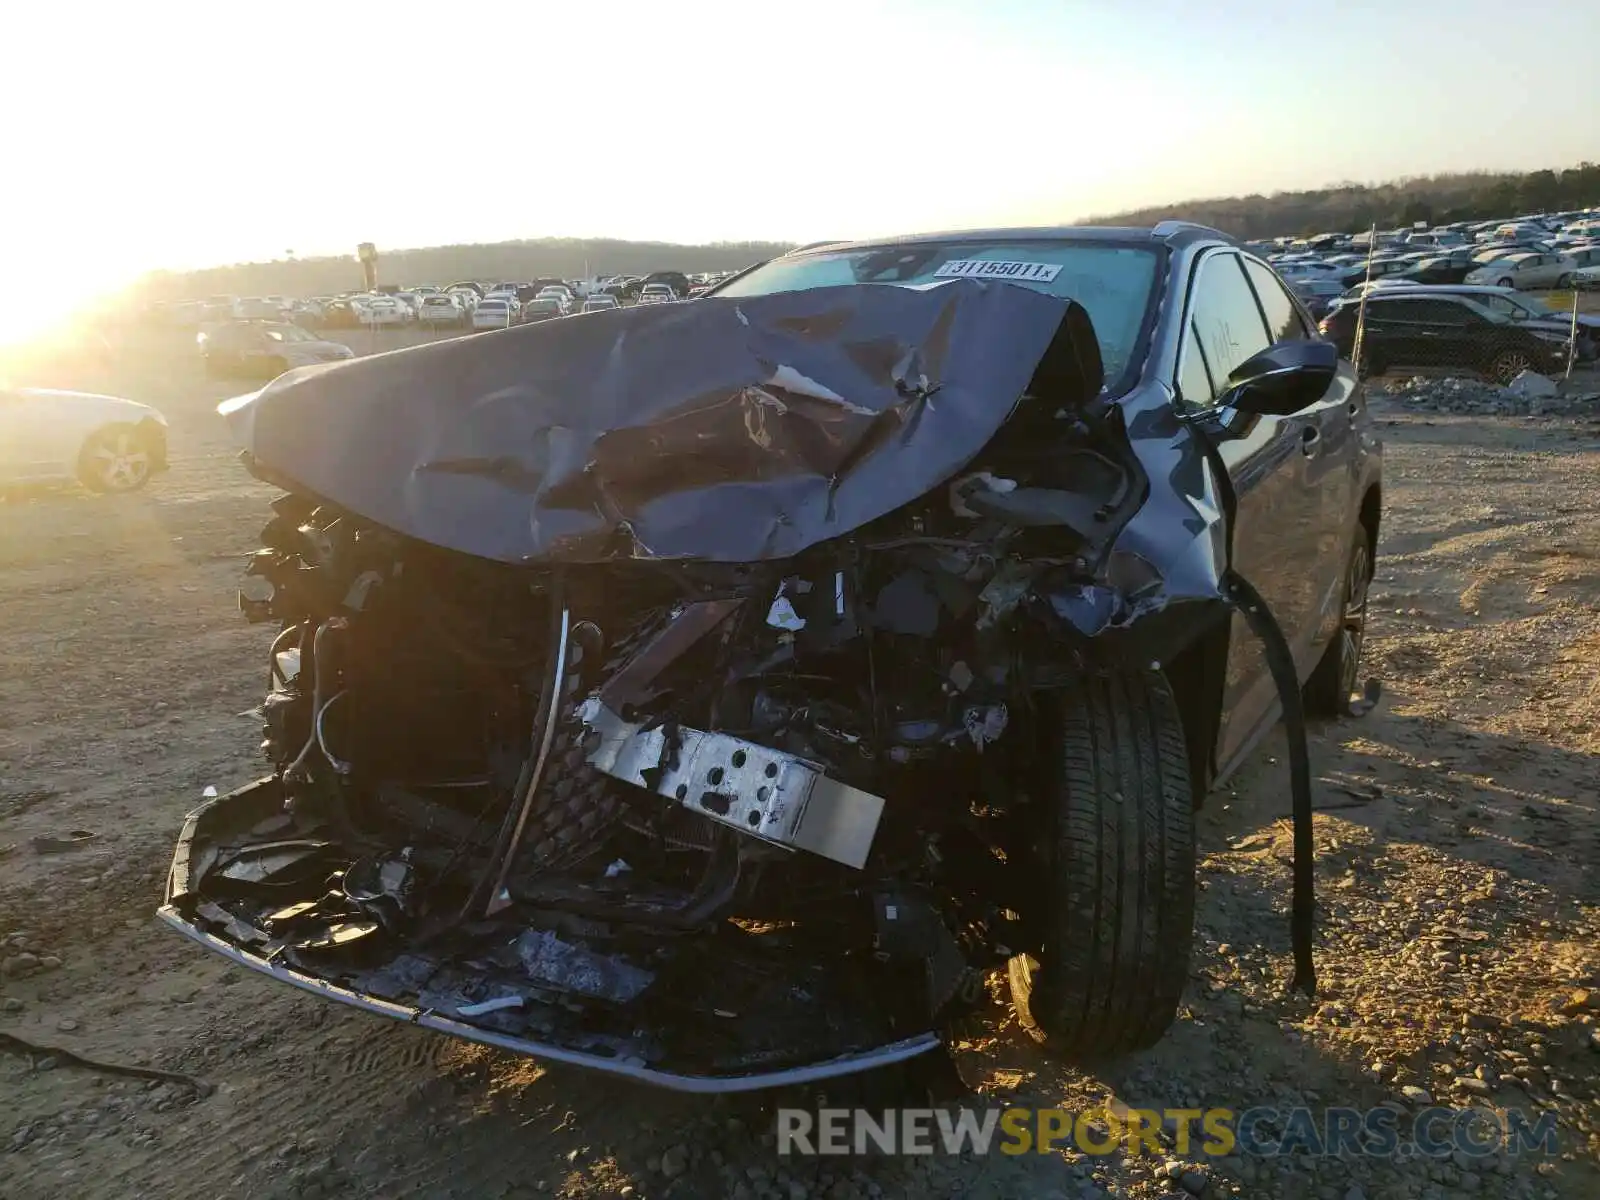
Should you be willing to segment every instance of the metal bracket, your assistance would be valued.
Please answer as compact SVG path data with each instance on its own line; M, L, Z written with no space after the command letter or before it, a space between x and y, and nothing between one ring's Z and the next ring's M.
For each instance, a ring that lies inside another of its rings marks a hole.
M885 802L883 798L827 777L819 766L793 755L732 736L680 726L649 728L642 723L627 722L593 696L580 707L578 716L599 740L587 760L595 769L668 798L711 819L768 842L814 853L860 870L866 862Z

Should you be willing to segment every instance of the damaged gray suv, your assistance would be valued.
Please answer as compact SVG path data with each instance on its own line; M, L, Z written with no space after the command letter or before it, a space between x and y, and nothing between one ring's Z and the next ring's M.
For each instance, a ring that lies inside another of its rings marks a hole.
M1172 1022L1187 976L1195 896L1194 810L1280 715L1290 727L1296 824L1295 967L1310 987L1310 839L1302 712L1340 713L1354 693L1380 512L1379 447L1354 373L1271 270L1214 231L1174 222L1151 229L1005 230L810 247L756 266L691 303L623 309L292 371L224 407L252 474L282 490L239 591L242 612L272 626L262 746L272 773L191 813L180 837L161 917L213 951L321 996L475 1041L691 1091L731 1091L822 1079L926 1055L952 1017L983 1002L987 974L1006 969L1022 1024L1049 1048L1077 1056L1149 1046Z

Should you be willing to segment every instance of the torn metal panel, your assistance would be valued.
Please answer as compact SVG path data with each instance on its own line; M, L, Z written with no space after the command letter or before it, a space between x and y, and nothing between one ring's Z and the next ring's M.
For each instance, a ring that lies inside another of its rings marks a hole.
M1088 356L1095 339L1081 306L1012 285L959 278L929 289L866 285L618 310L605 319L540 323L285 374L259 392L222 407L258 472L422 541L509 563L690 557L735 563L788 557L910 503L961 470L1004 425L1046 354ZM1100 387L1099 355L1051 373L1062 392L1050 402L1072 408L1087 402Z
M1180 419L1171 390L1159 385L1133 391L1120 405L1128 445L1149 484L1136 510L1118 532L1108 557L1108 571L1117 569L1113 556L1148 565L1151 581L1137 599L1145 612L1175 600L1225 600L1224 576L1230 559L1224 498L1226 487L1200 433L1191 424ZM1133 589L1108 577L1099 582L1129 594Z
M516 953L528 978L538 984L620 1004L630 1003L638 998L655 979L654 973L612 956L597 953L585 947L568 942L547 931L527 930L516 942Z

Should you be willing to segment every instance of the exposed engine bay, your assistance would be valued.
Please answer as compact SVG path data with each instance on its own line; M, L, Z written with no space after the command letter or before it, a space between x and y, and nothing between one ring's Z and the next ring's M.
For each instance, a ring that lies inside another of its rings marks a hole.
M778 564L638 563L519 569L432 547L291 494L280 499L239 593L247 617L276 624L261 746L272 766L246 828L206 830L203 861L190 857L187 899L201 925L228 941L320 979L508 1033L685 1073L723 1075L816 1063L925 1034L980 993L981 976L1008 953L1029 875L1017 825L1026 801L1031 690L1074 663L1037 583L1081 571L1081 540L1063 527L1030 530L983 511L1015 482L984 473L961 480L927 504ZM1112 499L1128 490L1114 462L1085 447L1072 469Z
M246 618L273 627L261 745L272 775L191 813L174 861L163 918L212 949L323 995L481 1041L683 1087L720 1090L841 1074L932 1050L943 1022L982 998L984 975L1039 940L1049 862L1037 797L1039 699L1109 656L1151 670L1226 613L1215 479L1187 429L1104 403L1094 334L1081 307L1019 288L961 280L931 291L859 287L624 311L612 322L551 323L292 373L229 408L252 473L283 488L238 594Z

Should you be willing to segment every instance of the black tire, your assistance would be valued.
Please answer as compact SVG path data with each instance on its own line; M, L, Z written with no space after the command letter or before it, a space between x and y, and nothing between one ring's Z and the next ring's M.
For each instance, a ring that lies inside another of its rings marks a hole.
M1572 276L1569 272L1560 276L1557 281L1556 286L1558 290L1567 290L1571 288L1572 284Z
M1505 288L1510 288L1514 287L1514 281L1508 277L1504 277L1498 281L1498 286Z
M1347 557L1341 600L1338 628L1303 690L1304 706L1307 715L1334 717L1345 715L1351 696L1360 690L1360 668L1368 611L1368 596L1374 568L1368 532L1364 526L1358 526L1354 542Z
M1043 907L1039 956L1017 955L1009 963L1010 992L1021 1026L1050 1052L1075 1057L1113 1055L1147 1047L1157 1042L1173 1021L1188 975L1195 901L1194 797L1187 750L1176 702L1165 679L1157 673L1116 668L1093 672L1057 694L1056 735L1046 760L1053 803L1045 841L1050 860L1039 896Z
M81 483L91 491L114 494L136 491L146 485L156 468L157 455L137 428L129 424L118 423L101 427L86 438L78 457L78 476Z

